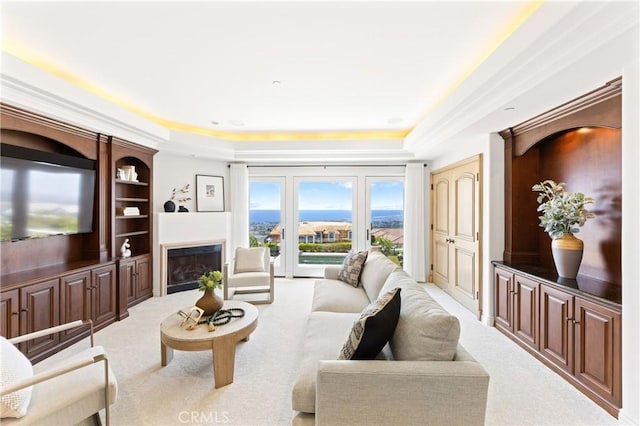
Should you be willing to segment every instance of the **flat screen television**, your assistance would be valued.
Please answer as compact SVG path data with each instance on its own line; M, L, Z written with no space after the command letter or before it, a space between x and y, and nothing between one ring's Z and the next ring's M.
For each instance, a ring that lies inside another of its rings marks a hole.
M41 151L0 143L0 227L1 241L13 241L57 235L66 235L92 232L96 172L94 160L61 154Z

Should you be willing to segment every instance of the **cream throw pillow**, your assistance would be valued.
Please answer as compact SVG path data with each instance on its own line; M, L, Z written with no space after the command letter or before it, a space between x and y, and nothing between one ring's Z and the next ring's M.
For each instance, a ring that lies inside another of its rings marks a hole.
M460 332L460 324L458 318L448 312L437 303L428 293L403 271L397 271L390 274L380 293L388 291L394 288L401 288L401 310L394 334L390 341L390 347L395 360L428 361L450 361L454 358L457 348Z
M385 283L390 273L400 268L396 264L380 252L371 252L368 255L361 272L360 279L361 285L364 289L370 301L374 301L382 294L381 289Z
M0 335L0 386L4 387L19 381L29 378L33 376L33 368L30 362L16 347ZM0 418L12 417L15 418L23 417L26 413L31 399L32 387L28 387L9 394L5 395L0 398Z
M236 251L234 273L254 272L265 272L264 260L266 247L253 247L251 248L237 248Z

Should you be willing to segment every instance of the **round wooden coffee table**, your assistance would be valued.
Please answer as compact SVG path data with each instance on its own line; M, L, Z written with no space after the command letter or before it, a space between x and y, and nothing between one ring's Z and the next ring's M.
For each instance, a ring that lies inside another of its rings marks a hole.
M181 325L183 318L175 312L163 320L160 326L161 342L161 365L166 367L173 357L173 350L194 351L212 350L215 389L232 383L234 376L235 350L237 342L249 339L249 335L256 329L258 320L258 310L254 305L240 301L229 300L224 302L223 309L239 308L243 309L245 313L244 317L238 318L232 318L228 324L217 326L215 331L209 333L207 324L202 324L192 331ZM182 311L188 311L188 307Z

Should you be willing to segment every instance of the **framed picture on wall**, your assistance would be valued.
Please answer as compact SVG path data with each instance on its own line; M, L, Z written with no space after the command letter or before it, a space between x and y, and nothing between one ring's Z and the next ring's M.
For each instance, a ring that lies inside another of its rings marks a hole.
M196 208L198 212L224 212L224 178L220 176L196 175Z

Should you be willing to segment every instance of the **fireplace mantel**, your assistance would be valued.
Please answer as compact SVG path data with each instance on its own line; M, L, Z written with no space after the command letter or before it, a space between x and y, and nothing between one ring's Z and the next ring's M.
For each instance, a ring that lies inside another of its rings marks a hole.
M219 243L229 240L230 222L230 212L181 212L163 213L154 213L154 252L154 296L166 296L166 286L164 289L162 275L165 260L162 247L175 247L207 245L213 242ZM223 252L224 256L228 258L228 253ZM225 251L229 249L225 243Z

